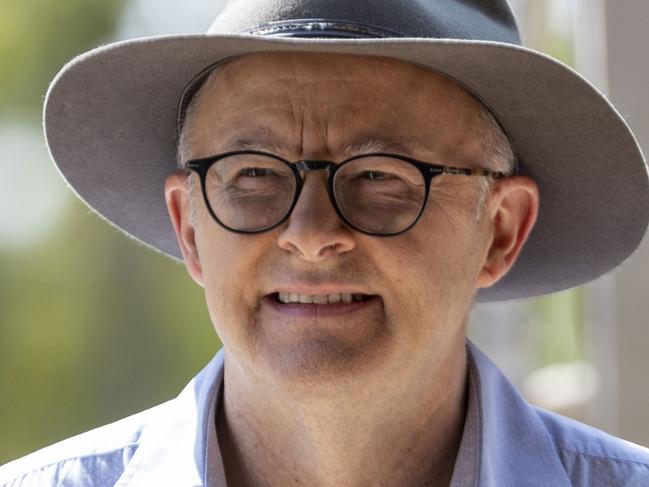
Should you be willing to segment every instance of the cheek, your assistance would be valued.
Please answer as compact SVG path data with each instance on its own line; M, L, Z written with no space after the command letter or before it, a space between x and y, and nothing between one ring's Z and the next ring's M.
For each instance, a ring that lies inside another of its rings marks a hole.
M259 280L257 274L259 268L258 264L269 244L262 236L240 235L219 228L212 228L204 232L201 238L200 255L204 284L205 299L213 322L221 335L223 327L233 327L245 320L250 320L257 303L259 291L254 285Z
M453 213L445 211L440 203L427 209L415 227L402 235L382 243L378 258L388 264L384 267L387 280L399 298L395 303L394 312L419 322L432 320L445 322L450 319L455 319L457 313L463 313L465 307L470 304L478 271L480 267L480 239L477 223L472 215L460 214L457 210Z

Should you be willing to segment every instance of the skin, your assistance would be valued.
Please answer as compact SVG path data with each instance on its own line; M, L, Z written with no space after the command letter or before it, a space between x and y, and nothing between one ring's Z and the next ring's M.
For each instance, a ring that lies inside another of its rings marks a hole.
M225 349L225 394L217 425L228 483L239 486L340 486L449 485L462 433L466 404L465 321L477 289L495 284L513 264L534 222L538 208L538 189L532 180L518 176L494 181L481 211L479 178L447 175L434 179L426 209L417 226L398 236L380 239L353 231L340 220L328 199L323 172L307 173L303 192L290 218L280 226L263 234L241 235L225 231L210 218L201 198L195 198L196 226L189 219L190 197L184 172L168 177L164 194L188 272L203 289L211 318ZM242 56L227 67L197 100L189 138L192 159L232 150L235 139L253 142L290 160L325 159L339 161L358 152L358 146L372 139L382 140L396 151L428 162L467 167L479 166L486 153L476 135L477 101L456 83L423 68L391 59L330 54L268 53ZM266 294L301 284L325 291L334 284L381 297L374 305L346 316L285 318L263 303Z

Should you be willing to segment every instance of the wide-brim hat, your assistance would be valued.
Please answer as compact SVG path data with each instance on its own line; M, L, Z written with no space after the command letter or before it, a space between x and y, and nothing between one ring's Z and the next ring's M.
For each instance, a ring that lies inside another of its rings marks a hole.
M530 238L510 272L492 288L480 291L478 300L493 301L538 295L573 287L598 277L621 263L638 246L649 221L649 181L642 153L628 125L601 93L571 68L539 52L522 47L512 11L504 0L231 0L206 34L160 36L134 39L106 45L80 55L63 67L51 84L45 101L44 124L49 151L64 178L83 201L108 221L141 242L176 259L182 258L165 204L163 189L166 177L176 169L177 125L182 95L195 77L208 67L233 56L266 51L322 52L385 56L429 67L459 82L481 100L497 118L514 146L520 171L536 181L540 189L540 213Z

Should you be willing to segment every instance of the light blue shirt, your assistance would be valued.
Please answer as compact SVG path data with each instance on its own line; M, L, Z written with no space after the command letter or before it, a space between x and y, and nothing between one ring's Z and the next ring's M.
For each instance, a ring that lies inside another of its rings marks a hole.
M455 465L451 487L649 487L649 450L574 421L529 405L490 360L470 342L467 346L469 363L469 395L463 435ZM0 487L88 486L99 487L169 486L186 487L194 486L225 487L226 483L215 427L215 413L220 401L223 379L223 349L185 388L177 398L135 415L58 443L0 467Z

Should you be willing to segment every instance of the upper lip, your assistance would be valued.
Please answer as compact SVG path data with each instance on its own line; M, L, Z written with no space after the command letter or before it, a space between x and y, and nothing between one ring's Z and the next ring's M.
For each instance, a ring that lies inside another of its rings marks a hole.
M307 284L288 284L278 286L268 294L279 293L290 293L310 295L323 295L343 293L372 295L367 289L357 286L348 285L339 283L328 283L326 284L311 285Z

